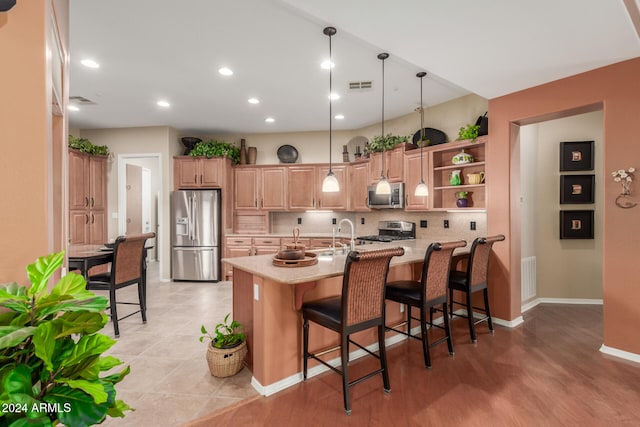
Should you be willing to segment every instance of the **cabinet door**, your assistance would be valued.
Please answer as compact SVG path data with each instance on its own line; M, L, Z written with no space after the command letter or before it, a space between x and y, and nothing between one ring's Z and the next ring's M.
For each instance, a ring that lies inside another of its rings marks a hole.
M315 182L316 168L313 166L297 166L289 168L288 173L287 185L288 199L288 210L304 210L316 208L316 197L315 192L316 186Z
M428 210L430 197L416 196L414 194L415 190L421 179L421 157L419 151L417 153L413 153L405 156L405 197L406 199L405 210ZM430 171L428 167L428 154L423 152L422 161L422 171L425 183L429 186L429 180L428 178ZM430 187L430 193L434 192Z
M89 244L89 223L90 219L88 211L84 210L79 211L70 211L69 224L70 224L69 235L69 242L71 245L80 244Z
M338 181L340 188L340 192L330 193L322 193L322 183L329 170L329 166L318 166L317 182L316 180L318 186L316 190L317 194L317 205L319 209L343 210L347 210L348 198L347 166L333 166L332 169L335 176Z
M370 183L369 172L369 162L363 162L351 165L351 178L349 187L350 209L358 212L370 210L367 205L367 196L368 198L367 187Z
M200 162L200 175L198 179L201 187L207 188L220 187L220 171L222 167L222 163L223 159L219 158L213 158L209 159L205 158L198 159Z
M238 210L255 210L259 209L258 201L259 169L257 168L245 168L243 167L234 169L235 187L234 207Z
M404 160L404 146L400 146L396 148L387 152L386 151L387 156L385 160L387 169L387 179L391 182L402 182L403 178Z
M89 160L89 184L90 188L89 195L89 209L97 209L101 210L106 208L107 200L106 194L107 194L106 186L107 164L107 159L104 157L91 157Z
M253 255L253 250L251 246L228 246L227 249L227 256L228 258L239 257L243 257Z
M287 169L284 167L266 167L262 169L260 186L261 188L261 194L260 207L265 210L286 210L287 192L286 184L287 180Z
M183 157L174 159L174 180L176 180L175 185L176 189L191 188L195 188L199 187L199 175L200 175L198 159L193 157Z
M80 209L84 209L89 207L89 181L88 170L89 156L75 151L69 151L69 210Z
M105 211L90 211L89 216L89 243L94 244L103 244L108 241L107 237L106 216Z

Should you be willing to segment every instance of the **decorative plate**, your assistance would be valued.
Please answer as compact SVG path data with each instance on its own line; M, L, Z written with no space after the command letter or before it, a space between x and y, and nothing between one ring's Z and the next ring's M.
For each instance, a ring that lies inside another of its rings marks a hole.
M298 152L294 146L288 145L281 145L277 151L277 155L279 159L282 163L296 163L298 156Z
M447 138L445 133L437 129L428 127L424 129L424 134L425 138L429 139L429 146L441 144L447 142ZM412 140L413 144L420 145L418 143L420 139L420 130L418 130L413 136Z

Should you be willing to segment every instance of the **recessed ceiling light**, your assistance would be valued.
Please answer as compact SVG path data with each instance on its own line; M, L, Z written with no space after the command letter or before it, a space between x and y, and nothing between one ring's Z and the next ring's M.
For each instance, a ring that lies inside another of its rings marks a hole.
M218 70L218 71L221 75L228 76L229 76L233 75L233 71L230 69L226 67L223 67Z
M331 93L329 96L330 99L332 100L336 100L340 99L340 95L336 93Z
M336 114L334 118L337 120L341 120L344 119L344 115L340 114Z
M249 103L254 104L258 104L261 102L256 98L249 98L248 101Z
M170 103L164 100L159 100L158 102L157 100L157 105L161 107L165 107L165 108L170 106Z
M89 68L98 68L101 66L97 62L91 59L83 59L85 60L81 60L81 64Z
M80 110L79 107L78 107L74 105L69 105L68 108L69 111L78 111Z
M329 69L329 67L333 68L335 67L335 63L330 62L332 61L326 60L321 63L321 68L324 69Z
M275 119L271 117L267 117L265 120L265 122L270 123L271 123L275 122Z

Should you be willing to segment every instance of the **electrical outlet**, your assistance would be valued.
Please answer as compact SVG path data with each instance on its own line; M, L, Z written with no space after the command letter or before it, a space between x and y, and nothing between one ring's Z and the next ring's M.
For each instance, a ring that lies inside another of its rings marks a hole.
M420 227L423 228L427 228L427 220L420 220Z
M365 218L363 217L361 217L361 224L364 225L365 223Z
M449 220L445 219L444 222L444 228L447 229L449 228Z
M297 223L298 225L302 224L302 218L300 217L297 218Z
M332 218L332 224L335 225L337 224L337 220L336 218Z
M470 224L470 230L476 230L476 223L475 221L471 221Z

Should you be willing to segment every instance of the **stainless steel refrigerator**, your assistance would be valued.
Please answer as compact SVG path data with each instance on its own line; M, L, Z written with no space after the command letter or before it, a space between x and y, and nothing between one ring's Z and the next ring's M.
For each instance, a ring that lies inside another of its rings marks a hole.
M221 277L220 254L221 238L221 203L220 190L179 190L171 193L171 212L172 278L176 280L193 281L219 281Z

